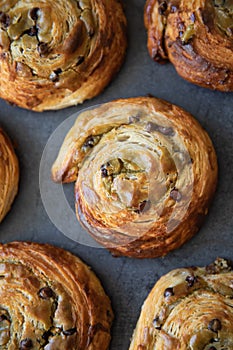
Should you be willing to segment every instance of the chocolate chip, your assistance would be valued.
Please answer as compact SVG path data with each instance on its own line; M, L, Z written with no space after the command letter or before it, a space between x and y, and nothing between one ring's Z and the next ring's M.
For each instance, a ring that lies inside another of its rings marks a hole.
M50 331L45 331L42 336L42 339L46 340L47 342L49 338L52 334L52 332Z
M40 298L45 299L45 300L53 297L54 294L51 288L47 287L42 288L40 289L38 294Z
M26 338L20 342L20 350L24 350L31 349L33 346L32 340L28 338Z
M174 135L174 131L172 127L167 127L161 126L151 122L148 122L146 125L145 129L148 133L149 132L157 131L163 134L168 136L172 136Z
M84 56L80 56L79 55L78 60L76 64L77 66L84 62Z
M171 13L175 13L177 10L177 6L173 5L171 7Z
M64 335L68 336L72 335L77 332L77 329L75 328L74 328L64 331L63 332Z
M194 13L193 12L190 16L191 21L194 22L195 22L196 18Z
M164 293L164 297L166 298L174 295L174 291L173 288L169 288L165 289Z
M156 317L152 322L155 329L160 330L161 330L162 326L159 320L159 317Z
M190 275L185 278L187 279L185 279L188 285L188 287L192 287L197 281L197 277L192 275Z
M182 196L178 189L174 188L170 193L170 197L177 202L179 202L182 198Z
M103 167L103 169L101 166L101 175L103 178L108 177L108 173L107 169Z
M56 73L58 75L62 73L62 69L60 68L57 69L53 72Z
M212 331L217 333L220 329L221 330L222 327L221 322L219 319L214 319L210 321L208 327L208 329Z
M166 14L165 13L166 11L168 6L167 5L166 1L164 1L161 3L160 4L158 8L158 11L160 15Z
M7 320L7 319L6 315L2 314L1 316L0 314L0 322L5 321L3 320Z
M30 36L36 36L38 31L36 26L31 27L29 30L28 30L24 33Z
M39 43L37 47L37 51L38 51L41 57L42 57L48 54L49 48L47 43L40 42L42 43Z
M231 36L233 35L233 27L228 27L227 30L227 34Z
M33 8L29 11L29 16L30 16L32 20L36 21L38 18L38 14L39 8L35 8L37 7Z
M86 140L84 144L84 147L90 147L90 148L94 147L95 143L95 141L93 137L91 136L89 136Z
M57 82L59 80L59 76L62 72L62 69L60 68L58 69L57 69L50 74L50 77L49 77L52 82Z
M136 116L130 116L129 119L129 124L132 124L140 121L140 116L138 115L134 115Z
M3 26L5 28L9 27L10 23L10 16L7 14L3 12L0 12L0 22Z
M139 209L135 210L134 211L139 214L143 212L145 208L147 210L148 210L150 205L150 202L146 200L142 202L139 204ZM148 206L146 205L148 204ZM146 207L147 206L147 209Z

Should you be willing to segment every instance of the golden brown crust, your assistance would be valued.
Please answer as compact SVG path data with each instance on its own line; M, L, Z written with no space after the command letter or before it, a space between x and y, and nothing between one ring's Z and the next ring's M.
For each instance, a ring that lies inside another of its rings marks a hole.
M114 254L141 258L163 256L171 250L177 248L196 233L208 211L209 204L215 191L217 179L217 164L215 152L211 142L207 134L192 116L180 108L167 102L154 98L141 97L115 101L105 104L95 109L84 112L78 116L74 126L67 135L52 169L52 177L54 181L62 182L76 181L75 187L76 207L78 218L82 224L98 242L111 250Z
M124 59L126 47L126 19L120 1L116 0L87 0L35 1L31 4L27 1L22 0L8 2L0 1L0 97L21 107L38 111L50 109L58 109L80 103L99 94L110 81L119 69Z
M0 222L1 222L10 209L14 199L18 191L19 173L19 167L18 160L16 156L15 152L10 140L4 131L0 127Z
M151 56L154 60L159 62L169 59L175 67L178 73L185 79L201 86L222 91L233 91L233 6L231 0L197 0L193 1L185 0L147 0L145 8L144 17L145 25L148 31L148 49Z
M190 349L195 350L211 350L224 349L229 350L233 348L233 284L232 286L233 275L232 270L227 261L223 259L217 259L214 264L209 265L205 268L186 268L174 270L164 276L157 282L144 303L131 343L129 350L186 350Z
M0 246L0 340L0 349L17 350L30 349L34 350L38 349L51 350L59 349L66 350L108 350L110 338L110 329L113 316L110 302L99 281L91 270L78 258L64 250L49 245L20 242L15 242Z

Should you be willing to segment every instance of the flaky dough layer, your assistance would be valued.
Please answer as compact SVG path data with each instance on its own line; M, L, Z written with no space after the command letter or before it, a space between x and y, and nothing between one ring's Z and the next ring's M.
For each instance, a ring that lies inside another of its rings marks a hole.
M10 209L16 195L18 191L19 173L19 167L18 160L11 142L10 140L1 127L0 129L0 222L1 222Z

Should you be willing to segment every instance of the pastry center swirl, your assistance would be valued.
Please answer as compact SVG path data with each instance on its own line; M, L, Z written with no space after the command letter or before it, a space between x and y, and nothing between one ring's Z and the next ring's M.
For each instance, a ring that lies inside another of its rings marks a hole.
M59 0L57 1L33 1L33 8L31 2L19 1L11 1L10 4L4 4L0 6L0 44L4 51L8 53L16 64L17 73L23 76L27 75L31 75L32 79L36 76L43 78L50 78L50 80L55 81L68 70L73 69L83 62L90 50L90 43L96 31L96 24L90 1L66 1L64 10L64 1ZM39 68L43 65L43 69Z
M125 206L136 210L140 210L140 205L147 200L149 192L149 186L147 177L144 169L140 168L137 164L126 160L116 158L118 159L113 159L102 165L100 169L101 173L102 180L106 189L113 200L120 200Z

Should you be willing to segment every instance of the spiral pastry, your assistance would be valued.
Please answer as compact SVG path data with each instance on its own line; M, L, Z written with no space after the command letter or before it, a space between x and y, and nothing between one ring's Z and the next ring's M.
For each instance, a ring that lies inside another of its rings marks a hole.
M36 350L107 350L110 339L110 328L113 316L109 299L105 294L99 281L91 270L79 259L66 251L52 246L33 243L14 242L6 245L0 245L0 348L11 350L25 350L29 349Z
M10 140L4 131L0 127L0 223L10 209L14 199L18 191L19 171L18 159L17 158Z
M52 109L58 109L80 103L99 94L110 81L119 69L124 59L126 47L126 21L120 0L34 0L30 1L22 0L16 0L8 1L0 0L0 97L21 107L37 111Z
M233 4L232 0L196 0L192 1L186 0L147 0L144 14L145 24L148 31L148 49L151 56L155 61L162 62L168 59L172 62L178 73L185 79L201 86L222 91L233 91Z
M132 340L129 350L173 350L177 349L182 350L231 350L233 346L233 275L232 270L227 261L223 259L217 259L214 263L204 268L196 267L173 270L163 277L157 282L144 303Z
M194 118L180 108L155 98L142 97L110 102L95 109L84 112L77 119L75 124L66 137L52 171L53 180L59 182L68 182L76 180L75 189L75 195L77 216L82 224L96 240L117 255L124 255L143 258L160 256L180 246L196 232L202 220L208 211L208 206L215 190L217 178L217 165L215 152L208 136Z

